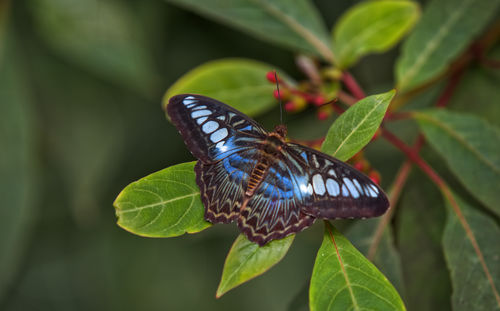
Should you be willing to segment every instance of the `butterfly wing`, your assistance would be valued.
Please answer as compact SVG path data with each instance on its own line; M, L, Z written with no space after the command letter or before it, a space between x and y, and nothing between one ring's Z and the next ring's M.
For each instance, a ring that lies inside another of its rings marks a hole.
M247 149L253 148L252 143L257 140L265 138L266 132L261 126L251 119L229 106L211 98L199 95L189 94L183 94L171 97L167 108L167 112L172 122L176 126L183 138L188 148L194 156L203 162L208 163L218 161L236 152L240 152Z
M294 233L301 231L314 223L315 218L301 211L303 199L296 178L296 174L280 155L278 156L269 167L268 172L259 186L251 198L244 202L240 210L240 214L238 218L238 225L240 229L250 240L259 244L263 245L272 240L282 238Z
M221 222L225 223L238 219L238 225L250 240L262 245L274 239L282 238L292 233L298 232L311 225L316 218L362 218L378 216L384 213L390 205L382 190L366 176L344 163L327 155L307 147L295 144L287 144L281 153L272 161L264 178L252 196L244 197L252 170L258 163L267 134L257 123L229 106L210 98L198 95L186 94L172 97L167 107L167 111L173 123L177 127L190 151L200 160L195 167L197 181L205 208L205 218L214 223Z
M256 164L258 157L257 143L265 138L266 132L256 122L229 106L213 99L198 95L184 94L172 97L169 101L167 108L168 115L181 134L186 144L193 155L199 159L195 168L197 184L200 188L202 201L205 207L205 219L213 223L227 223L233 221L239 215L239 207L242 201L247 184L248 175Z
M248 182L247 183L251 169L257 164L256 149L251 149L233 153L217 162L209 163L198 162L195 168L197 185L200 187L202 201L205 207L205 219L213 223L227 223L231 222L237 218L239 214L240 208Z
M344 218L366 218L380 216L389 208L389 201L383 190L368 177L347 164L316 150L298 144L288 144L286 149L287 157L287 164L296 171L297 185L300 191L303 206L302 211L307 214L319 218L329 219Z

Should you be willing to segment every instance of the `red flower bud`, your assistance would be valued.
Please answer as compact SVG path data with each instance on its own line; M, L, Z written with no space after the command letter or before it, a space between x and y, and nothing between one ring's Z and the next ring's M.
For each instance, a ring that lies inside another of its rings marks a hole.
M274 71L270 71L266 73L266 78L269 82L276 83L276 79L277 73L276 76ZM278 78L278 82L281 82L281 79Z
M320 120L326 120L329 116L329 115L326 111L320 110L317 114L317 118Z
M380 174L374 170L369 173L369 177L374 183L379 184L380 184Z
M356 162L356 164L355 162L353 166L355 166L353 167L360 171L362 171L364 166L362 162Z
M315 96L313 100L313 104L316 106L320 106L324 104L325 102L325 100L323 96Z
M296 108L296 104L292 101L289 101L285 103L284 106L285 111L290 112L291 112L295 111L297 107Z
M280 91L279 93L278 90L274 90L273 95L276 99L283 99L283 95Z

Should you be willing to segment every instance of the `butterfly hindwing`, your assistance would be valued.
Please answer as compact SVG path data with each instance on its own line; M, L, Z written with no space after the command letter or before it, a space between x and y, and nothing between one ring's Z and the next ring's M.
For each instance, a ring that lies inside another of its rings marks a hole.
M192 154L200 160L206 163L219 160L241 149L247 149L252 147L252 142L256 139L264 139L266 132L254 121L231 107L213 99L204 96L191 94L185 94L172 97L169 101L167 108L168 115L183 137L185 142Z
M297 171L303 170L304 174L299 174L301 193L303 197L303 212L318 218L330 219L343 218L366 218L380 216L389 208L389 202L385 194L380 187L365 175L347 164L325 154L304 146L295 144L288 144L287 151L290 159L295 159L289 162L289 166L298 166Z
M238 225L241 231L245 233L250 240L262 245L273 239L279 239L293 233L299 232L313 224L315 219L302 211L302 202L299 189L295 180L294 174L282 159L276 158L269 168L269 171L256 191L240 210L240 215L238 219Z

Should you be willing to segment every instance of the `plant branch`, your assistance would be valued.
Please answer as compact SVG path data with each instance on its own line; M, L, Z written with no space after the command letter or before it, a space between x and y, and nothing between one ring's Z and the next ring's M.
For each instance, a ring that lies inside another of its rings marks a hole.
M337 93L337 96L340 101L350 106L354 105L357 101L358 100L349 94L341 90L340 89Z
M342 81L346 87L357 100L363 99L366 96L363 90L355 79L349 72L345 71L344 71L341 78Z
M437 101L436 106L437 107L443 107L447 106L452 96L463 76L465 71L465 67L462 67L452 74L444 90L441 94Z
M445 72L435 77L431 80L413 89L398 95L390 106L389 110L396 110L417 95L421 93L444 78L451 76L460 71L463 71L475 60L483 62L485 53L497 42L500 37L500 20L498 20L478 40L471 44L469 48L462 53L448 68Z
M437 185L450 204L465 232L467 237L470 241L478 258L498 303L500 306L500 295L495 286L492 276L486 263L484 257L473 232L448 186L440 176L411 148L389 131L383 128L382 129L382 136L403 152L412 161Z
M405 185L412 167L412 160L406 160L400 168L391 188L389 198L390 204L390 208L388 212L383 216L378 224L373 236L371 244L367 254L367 258L372 261L373 261L377 250L382 238L384 231L386 227L389 223L393 216L401 193ZM420 134L417 138L413 148L414 152L418 153L422 146L424 142L424 137Z

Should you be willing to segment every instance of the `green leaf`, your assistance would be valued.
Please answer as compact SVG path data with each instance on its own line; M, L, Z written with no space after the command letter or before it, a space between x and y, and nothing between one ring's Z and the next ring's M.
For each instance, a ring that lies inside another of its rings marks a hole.
M397 247L403 263L402 267L405 284L404 302L409 310L451 310L450 302L451 290L451 284L442 249L442 237L446 214L441 193L428 177L422 173L418 169L414 169L406 185L398 206L396 223L398 242ZM432 282L429 282L429 275L432 275Z
M498 240L500 229L495 221L462 201L458 196L454 197L461 211L460 217L450 205L448 216L443 238L444 253L451 275L453 289L452 300L453 311L482 310L500 310L500 244ZM467 229L463 224L460 218L469 225Z
M418 4L410 1L392 0L382 0L380 1L370 1L362 2L347 11L340 19L333 30L334 49L338 66L345 68L354 64L358 59L367 54L377 52L383 52L393 47L414 25L417 22L420 12Z
M121 1L113 0L100 1L96 0L79 1L75 0L35 0L28 3L34 18L35 28L52 49L67 59L85 68L106 78L147 95L151 93L156 82L153 76L152 61L139 32L141 25L134 16L134 12Z
M285 238L279 240L275 240L261 247L257 244L249 241L244 235L240 234L233 244L227 256L224 266L222 277L216 293L216 297L220 297L228 291L264 273L281 260L285 256L293 241L295 235L291 235Z
M496 104L500 102L500 92L497 91L500 84L500 71L493 68L489 68L482 66L473 66L467 69L454 91L449 103L449 107L456 111L476 114L491 124L500 128L500 105ZM498 48L499 53L495 54L491 53L485 57L495 59L500 57L500 45Z
M361 310L365 309L374 310L405 310L405 307L398 293L380 271L357 250L353 247L351 243L344 237L329 223L325 221L325 232L323 242L318 252L312 275L310 289L310 309L314 311L319 310L323 311L332 310Z
M23 257L26 248L32 243L27 243L31 232L31 226L36 214L37 198L37 162L36 158L38 146L36 139L37 127L35 123L35 111L27 81L27 73L23 71L26 60L21 52L23 47L17 43L11 26L6 24L2 25L5 21L0 15L0 25L9 29L0 29L5 32L0 39L0 140L1 144L0 161L0 195L2 199L2 206L0 210L0 218L2 222L0 229L0 301L4 302L3 297L14 289L12 282L18 271L26 261Z
M404 44L396 66L396 74L398 89L406 91L419 86L431 80L444 72L455 59L488 24L497 12L500 2L499 0L433 0L425 8L422 18Z
M323 24L319 13L309 0L296 0L292 3L287 0L277 0L271 1L259 0L168 0L167 1L239 29L267 41L279 44L292 49L320 55L327 60L331 60L333 56L329 48L329 40L326 28Z
M177 82L168 89L164 97L164 104L166 107L169 98L175 95L185 93L195 93L214 98L227 104L248 115L253 116L259 114L268 110L277 104L276 100L273 96L275 85L266 79L266 73L276 69L267 64L255 61L243 59L225 59L206 63L192 70L179 79ZM289 83L293 84L282 72L278 71L278 75Z
M369 96L361 100L351 107L345 112L333 123L328 132L322 146L322 151L344 161L348 160L366 145L373 137L380 125L390 103L395 94L394 90L385 93Z
M401 294L404 288L401 259L397 249L395 248L394 243L393 233L390 226L386 226L380 238L379 244L375 251L372 261L375 265L388 279ZM373 218L370 219L358 221L349 228L345 235L348 240L350 240L363 255L367 256L373 244L374 239L378 226L382 220L382 218Z
M194 166L196 162L189 162L176 165L152 174L128 185L118 196L114 203L118 220L118 225L126 230L138 235L149 237L173 237L188 233L196 233L209 227L212 225L204 220L204 208L200 198L200 192L195 180Z
M500 172L500 131L483 120L472 115L453 112L442 109L431 109L414 114L427 139L434 149L438 151L445 160L449 168L469 191L494 212L500 216Z

